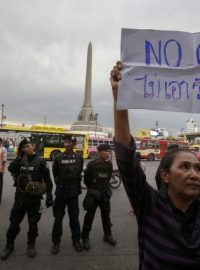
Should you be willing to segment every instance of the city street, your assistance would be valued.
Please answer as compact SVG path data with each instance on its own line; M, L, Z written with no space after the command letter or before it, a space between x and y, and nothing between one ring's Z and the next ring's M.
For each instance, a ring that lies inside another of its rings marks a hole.
M113 247L103 242L103 232L99 210L97 211L93 225L92 231L90 236L91 244L91 248L88 252L84 250L77 254L72 245L68 222L68 216L67 213L63 221L63 236L60 248L60 253L57 255L51 255L51 232L53 221L52 208L48 209L43 208L42 215L39 225L39 236L36 243L37 251L37 256L31 259L26 256L27 226L27 219L26 216L22 224L20 233L17 238L15 244L15 250L8 260L4 261L0 261L0 270L20 270L24 267L28 270L36 269L41 270L45 269L52 270L58 269L61 270L112 270L131 270L138 269L138 256L137 233L137 226L135 216L128 216L128 210L130 206L122 185L117 189L113 190L113 195L111 201L112 210L111 211L111 218L113 225L113 236L118 239L117 245ZM13 202L13 198L15 189L12 186L12 178L6 169L4 177L4 185L2 202L0 206L0 252L2 252L6 241L5 236L9 223L9 215ZM155 172L159 162L155 161L153 162L145 162L146 168L146 172L149 183L155 186L154 178ZM82 201L86 191L83 190L80 200L80 223L83 224L84 211L82 207ZM49 162L50 170L53 163Z

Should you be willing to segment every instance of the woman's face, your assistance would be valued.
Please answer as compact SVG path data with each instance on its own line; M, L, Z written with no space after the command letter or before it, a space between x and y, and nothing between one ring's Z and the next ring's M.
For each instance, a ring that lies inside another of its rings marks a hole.
M168 189L169 193L173 193L176 196L188 198L193 198L200 195L200 163L196 157L195 156L195 155L189 152L181 152L176 155L176 156L170 168L169 172L163 172L162 175L163 180L168 184Z

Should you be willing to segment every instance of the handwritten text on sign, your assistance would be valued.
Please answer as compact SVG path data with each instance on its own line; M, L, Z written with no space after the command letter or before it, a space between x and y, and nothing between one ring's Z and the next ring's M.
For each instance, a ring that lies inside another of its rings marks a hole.
M141 30L127 29L122 29L121 48L121 59L123 63L122 80L120 86L118 100L118 108L123 109L130 108L188 112L200 113L200 33L193 34L184 32L172 31Z

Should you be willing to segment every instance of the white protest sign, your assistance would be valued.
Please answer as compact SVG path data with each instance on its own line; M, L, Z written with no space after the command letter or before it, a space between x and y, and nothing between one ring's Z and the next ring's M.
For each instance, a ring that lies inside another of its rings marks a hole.
M144 109L168 111L174 111L196 113L200 113L200 33L191 33L176 31L142 30L130 29L122 29L121 40L121 61L123 62L122 79L119 84L118 105L118 109Z

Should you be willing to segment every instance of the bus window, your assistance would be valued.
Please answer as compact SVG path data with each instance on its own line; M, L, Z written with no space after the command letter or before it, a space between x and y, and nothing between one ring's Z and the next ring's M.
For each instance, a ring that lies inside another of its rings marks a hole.
M141 141L137 141L139 140L135 141L136 143L136 149L140 149L141 147Z
M76 148L83 148L84 146L84 137L82 136L75 136L77 140Z
M93 142L92 139L89 139L88 143L89 144L87 145L92 147L93 146Z
M141 146L142 149L146 149L146 145L148 144L144 141L142 141Z
M97 140L93 140L93 146L98 146L98 141Z
M57 145L55 146L60 146L62 144L62 140L60 143L60 136L56 134L50 134L46 135L46 146L53 146Z
M156 147L158 149L160 147L159 142L156 142L155 148Z
M149 141L147 143L147 148L152 148L152 143L153 142Z
M112 141L110 141L110 146L114 146L114 142Z

